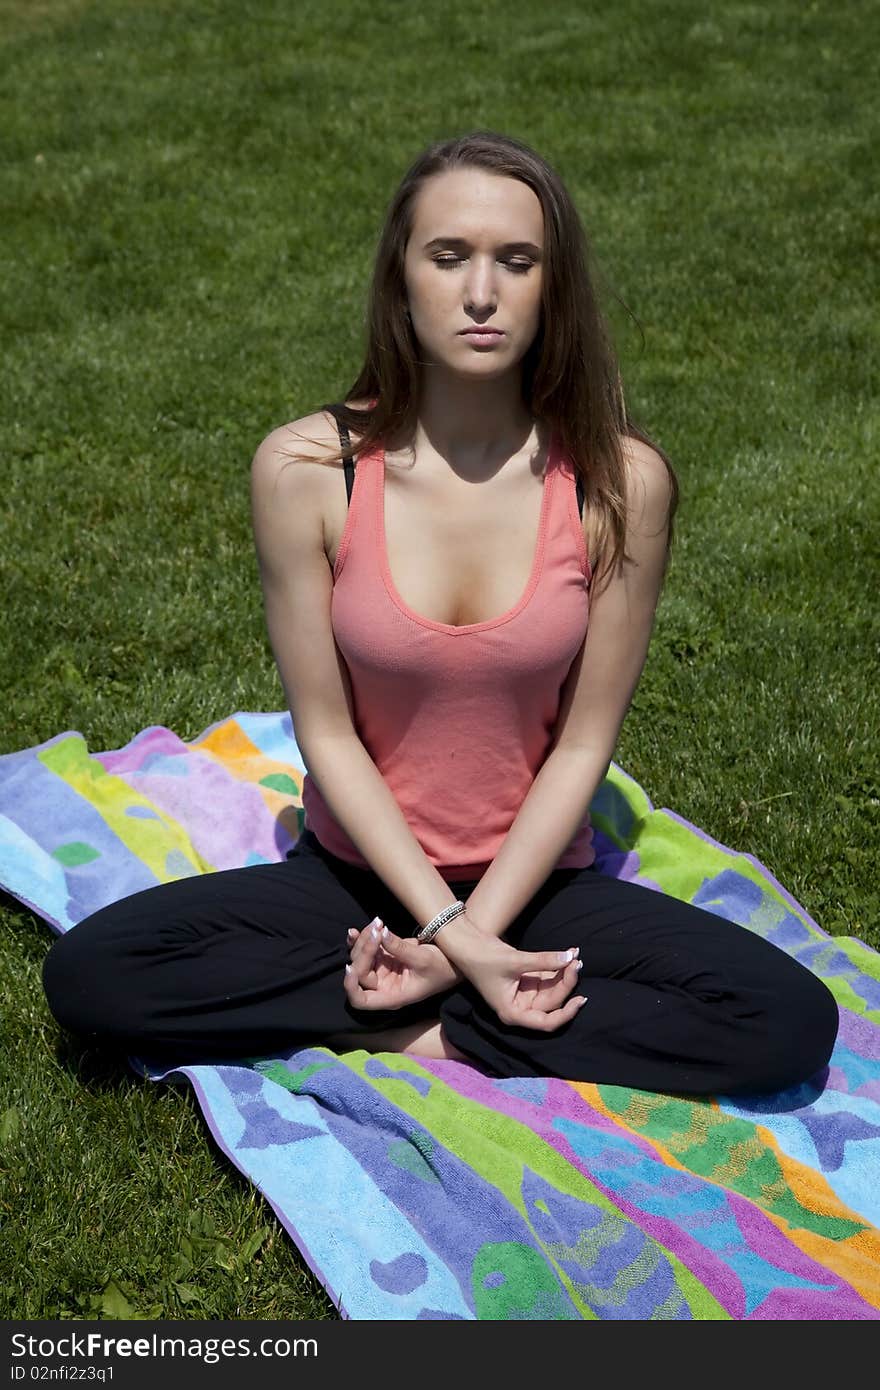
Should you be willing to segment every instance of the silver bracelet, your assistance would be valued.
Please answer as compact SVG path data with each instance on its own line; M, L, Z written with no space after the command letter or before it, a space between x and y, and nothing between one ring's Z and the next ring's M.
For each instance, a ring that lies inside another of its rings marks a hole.
M416 939L419 943L426 944L430 943L446 923L466 910L466 904L459 900L446 907L416 934Z

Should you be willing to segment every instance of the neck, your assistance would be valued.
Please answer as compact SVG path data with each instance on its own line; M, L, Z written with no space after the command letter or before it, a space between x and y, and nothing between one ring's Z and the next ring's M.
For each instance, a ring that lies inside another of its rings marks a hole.
M511 457L538 443L538 431L522 400L519 373L509 373L502 377L483 381L463 378L437 368L423 373L420 385L418 419L413 443L415 450L429 450L447 462L456 472L463 474L493 471Z

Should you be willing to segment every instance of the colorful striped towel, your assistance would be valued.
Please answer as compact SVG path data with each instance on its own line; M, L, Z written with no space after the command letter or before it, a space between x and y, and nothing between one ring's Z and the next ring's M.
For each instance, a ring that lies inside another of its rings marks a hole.
M192 1084L217 1143L266 1197L344 1317L359 1319L880 1319L880 955L854 938L829 938L757 860L722 846L669 810L655 810L639 785L614 764L592 806L600 871L662 890L741 923L793 954L828 982L841 1007L842 1027L827 1076L771 1098L699 1101L551 1078L492 1079L464 1064L314 1048L222 1066L184 1066L166 1075ZM166 728L149 727L118 751L90 754L80 733L64 733L33 749L0 757L0 885L62 932L102 905L146 886L190 874L281 859L300 831L302 762L287 715L237 713L186 744Z

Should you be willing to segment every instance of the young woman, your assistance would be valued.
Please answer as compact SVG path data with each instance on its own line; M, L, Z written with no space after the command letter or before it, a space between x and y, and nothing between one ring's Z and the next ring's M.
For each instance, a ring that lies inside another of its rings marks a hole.
M457 1058L499 1075L551 1075L690 1095L781 1089L808 1079L828 1062L839 1020L831 992L804 967L748 930L676 899L596 872L588 807L605 775L644 663L669 550L678 486L666 455L631 421L591 275L585 237L569 192L548 162L520 142L488 131L434 145L417 158L393 197L379 243L369 301L367 359L346 400L275 430L258 447L252 465L253 521L271 643L305 765L303 834L285 861L166 883L104 907L53 944L43 973L49 1003L59 1022L94 1041L177 1062L262 1054L316 1043Z

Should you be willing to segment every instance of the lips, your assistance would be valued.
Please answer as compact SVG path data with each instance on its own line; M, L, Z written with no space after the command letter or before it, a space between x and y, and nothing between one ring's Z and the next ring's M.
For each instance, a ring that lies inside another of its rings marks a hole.
M461 331L459 335L467 339L471 347L481 352L491 350L501 343L505 335L503 331L496 329L472 327Z

